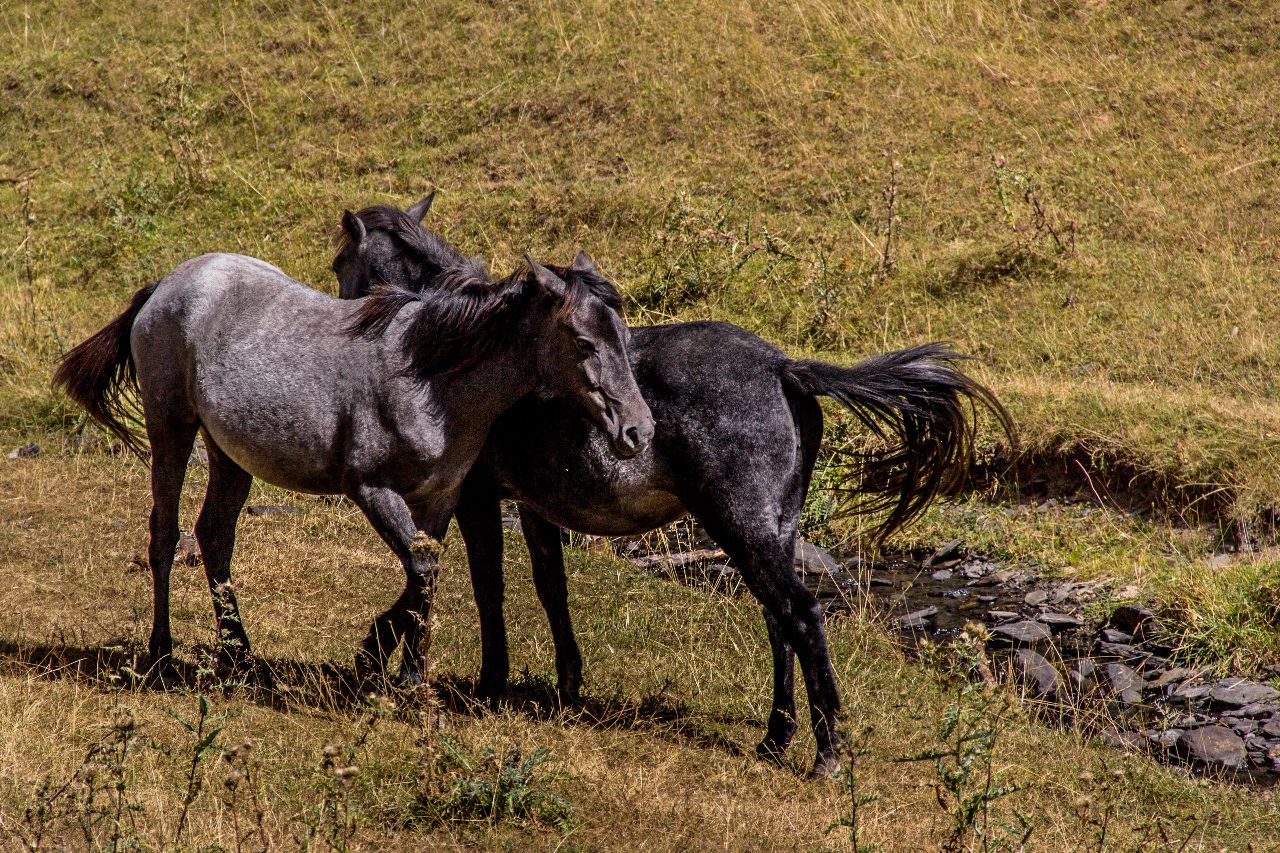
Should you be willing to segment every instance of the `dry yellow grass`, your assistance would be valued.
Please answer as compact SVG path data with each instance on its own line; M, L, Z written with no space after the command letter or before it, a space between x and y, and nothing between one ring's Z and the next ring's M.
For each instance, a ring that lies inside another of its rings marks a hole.
M379 720L354 759L361 769L351 794L356 849L473 846L516 849L845 849L845 831L826 831L847 806L847 795L836 783L804 781L801 771L813 745L802 732L792 766L774 769L750 755L769 701L767 649L754 602L708 594L649 577L612 558L570 551L571 595L587 662L589 713L555 711L542 703L553 658L522 548L511 539L509 604L515 670L524 686L499 714L442 710L427 742L447 737L473 750L547 747L554 757L548 787L574 804L575 824L570 834L502 825L437 829L404 824L421 767L423 723L412 706ZM146 479L137 462L95 454L58 456L48 447L42 457L1 463L0 557L8 590L0 626L0 759L5 767L0 830L12 832L43 778L67 779L118 707L132 710L144 736L181 754L191 740L168 713L193 718L195 694L115 689L106 680L111 671L48 671L25 662L42 654L118 648L140 653L149 621L149 578L129 562L145 545ZM327 743L351 745L369 723L370 710L337 702L316 673L322 665L346 666L370 616L395 595L401 571L353 510L261 489L250 502L291 502L300 514L243 519L235 569L247 626L258 653L278 667L282 689L270 702L244 689L213 697L214 713L229 713L223 745L253 739L265 803L264 826L272 844L288 850L306 830L308 810L319 802L321 748ZM1190 837L1186 850L1263 849L1280 829L1271 794L1196 780L1030 721L1022 711L1005 711L994 768L1027 788L999 804L1004 818L1015 808L1032 822L1037 850L1083 850L1097 831L1082 820L1111 808L1108 849L1175 849ZM832 640L851 731L872 727L869 749L858 770L863 791L881 798L862 810L862 841L902 851L935 847L949 825L933 801L932 768L893 760L935 744L938 719L953 696L937 678L894 651L873 622L848 619L832 623ZM478 670L476 622L458 548L447 554L432 652L437 683L464 687ZM145 847L163 847L174 832L186 779L180 762L140 745L127 776L137 835ZM180 658L197 661L211 639L211 610L201 570L176 569L174 629ZM219 798L228 767L216 754L199 768L208 784L193 805L185 839L192 847L233 846L231 812ZM193 468L183 517L193 518L202 471Z

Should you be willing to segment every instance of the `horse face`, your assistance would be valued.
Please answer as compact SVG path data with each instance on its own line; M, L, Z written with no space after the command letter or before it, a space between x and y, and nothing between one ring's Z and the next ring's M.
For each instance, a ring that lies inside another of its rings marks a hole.
M615 453L624 458L635 456L647 446L653 435L654 427L652 415L635 382L627 352L628 331L620 317L601 300L581 287L571 287L549 270L532 262L535 278L548 297L549 319L547 331L539 337L538 368L544 385L555 394L577 400L596 424L605 432Z
M377 286L389 286L419 291L424 271L420 261L400 246L392 235L381 229L366 230L359 218L346 212L342 222L345 239L332 264L332 269L339 281L339 297L345 299L354 299L366 296Z

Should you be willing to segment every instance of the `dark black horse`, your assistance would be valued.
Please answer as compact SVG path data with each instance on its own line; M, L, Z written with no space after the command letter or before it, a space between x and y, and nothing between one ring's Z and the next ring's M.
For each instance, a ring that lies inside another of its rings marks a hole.
M731 558L763 609L774 658L773 706L759 753L776 759L787 749L796 729L793 653L799 656L817 745L816 774L838 766L840 699L829 656L821 606L792 568L797 528L823 433L823 415L817 396L835 398L892 448L854 461L862 509L887 512L877 532L883 537L915 518L935 498L961 487L973 458L976 407L986 408L1008 430L1007 414L989 392L954 367L958 356L944 345L931 344L882 355L847 368L809 360L794 360L751 333L726 323L697 322L633 328L629 351L636 380L656 420L651 446L631 459L617 459L578 409L536 391L495 421L484 449L465 481L455 515L467 549L482 630L483 660L478 693L492 699L505 689L509 666L504 623L500 497L517 499L539 597L547 613L555 642L559 691L570 701L580 692L582 662L570 622L559 527L600 536L640 535L691 512ZM348 239L333 262L343 297L357 297L379 283L417 289L432 281L435 268L457 263L462 255L418 223L431 204L429 198L403 212L391 207L371 207L345 221ZM562 273L619 308L617 292L582 253Z

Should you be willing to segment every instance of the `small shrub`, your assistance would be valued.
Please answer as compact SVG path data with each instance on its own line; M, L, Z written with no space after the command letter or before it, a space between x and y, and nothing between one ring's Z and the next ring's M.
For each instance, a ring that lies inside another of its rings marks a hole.
M941 847L942 853L955 853L975 846L981 850L1024 850L1034 828L1029 820L1014 809L1011 821L993 813L995 803L1024 788L1020 783L1002 781L993 764L999 732L1001 705L1007 699L991 688L982 632L966 630L952 647L946 673L959 685L956 700L948 705L939 723L937 732L938 746L901 757L900 762L933 761L936 776L934 790L937 804L950 818L950 827Z
M468 823L496 824L509 822L517 825L553 828L567 834L572 827L572 806L567 800L548 791L539 777L541 768L550 760L550 752L541 746L525 757L517 748L500 757L493 749L485 749L478 756L470 755L458 744L449 738L441 736L435 760L418 798L419 816L429 825Z

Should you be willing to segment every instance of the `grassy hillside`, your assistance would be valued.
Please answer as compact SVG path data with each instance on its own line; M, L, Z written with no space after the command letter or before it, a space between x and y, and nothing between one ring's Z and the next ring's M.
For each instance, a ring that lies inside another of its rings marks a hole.
M505 264L527 248L554 257L586 245L655 317L729 317L791 348L845 358L928 338L952 338L980 357L991 380L1012 401L1032 447L1081 444L1172 475L1177 482L1234 486L1247 504L1276 495L1276 348L1268 331L1280 318L1270 296L1280 212L1274 151L1280 32L1265 5L1226 9L1203 3L802 3L769 7L719 0L616 7L611 4L223 4L215 14L187 4L7 4L2 24L13 48L0 57L0 175L29 177L31 222L22 223L22 187L5 186L4 425L13 429L66 419L70 412L43 389L48 355L101 320L128 292L201 250L239 250L266 258L303 279L329 288L325 237L343 206L412 199L434 185L443 189L436 222L461 244ZM880 273L889 185L896 196L890 271ZM748 270L772 275L721 275L755 247Z
M37 439L41 458L0 462L0 561L11 580L0 622L1 835L39 801L36 782L67 779L121 706L144 725L126 778L141 809L95 827L127 825L149 847L173 837L188 776L148 738L181 757L195 696L116 692L94 672L38 677L22 663L34 649L134 647L149 617L145 575L128 572L130 555L145 549L145 473L80 438L81 413L47 387L53 359L121 309L129 293L201 251L245 251L331 292L332 232L343 207L409 202L439 187L432 223L460 246L506 268L525 250L556 260L584 246L625 290L633 323L713 317L737 322L794 352L842 362L927 339L953 339L1015 414L1024 448L1052 459L1076 450L1098 482L1115 469L1157 484L1179 511L1198 498L1248 520L1280 497L1280 304L1271 293L1278 265L1280 20L1268 5L1182 2L851 2L483 3L63 2L0 4L0 438L6 448ZM282 708L236 693L213 704L229 717L220 745L254 737L268 807L263 829L273 846L294 846L329 802L357 823L355 844L600 848L847 848L847 831L826 829L849 809L850 793L747 758L768 699L764 639L755 605L662 584L600 557L572 555L574 603L601 721L558 715L537 703L550 669L549 644L512 541L515 663L529 668L527 696L499 716L445 713L442 733L410 712L381 719L352 754L369 712L336 706L306 677ZM1280 564L1269 549L1212 564L1216 533L1111 511L1087 515L1062 506L996 507L974 500L930 515L903 543L952 539L1068 575L1136 583L1186 620L1187 646L1214 660L1276 660ZM1027 814L1041 849L1088 849L1104 821L1115 849L1267 849L1277 830L1271 797L1186 780L997 709L1002 731L992 767L1026 788L995 805L1001 827ZM301 517L249 522L238 566L252 636L271 659L311 665L346 661L361 626L396 582L391 560L349 508L308 505ZM869 724L862 840L891 850L938 846L950 823L935 802L933 766L893 760L934 743L945 707L985 702L902 660L861 617L832 629L853 732ZM573 830L488 823L429 829L417 795L463 772L428 773L448 736L469 755L548 746L555 759L535 783L574 804ZM477 645L459 554L452 554L435 653L441 679L473 676ZM203 763L186 842L235 847L218 751ZM188 576L175 617L180 646L210 639L204 581ZM326 741L364 768L349 785L319 767Z

